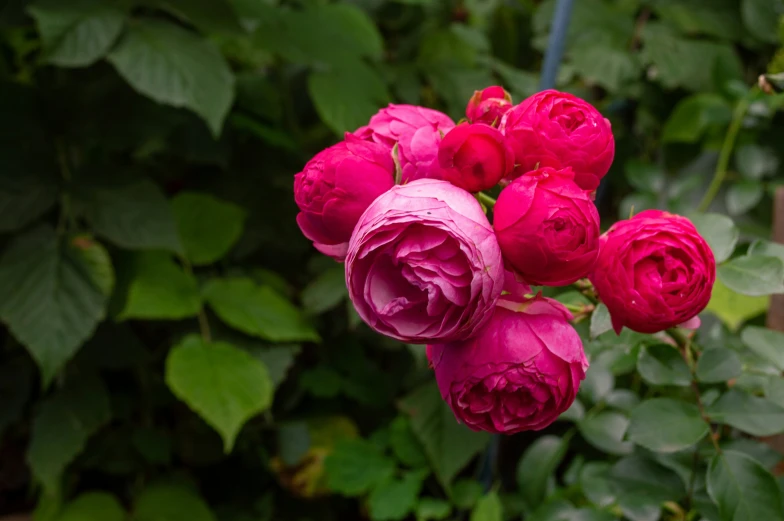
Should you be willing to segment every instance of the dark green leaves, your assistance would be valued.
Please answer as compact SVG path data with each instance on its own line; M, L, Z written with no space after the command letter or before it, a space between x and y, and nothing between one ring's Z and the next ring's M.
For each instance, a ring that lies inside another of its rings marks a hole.
M713 125L721 125L729 123L732 115L730 106L726 100L717 94L702 93L691 96L680 101L670 116L665 125L662 138L665 142L678 142L693 143L699 141L708 128Z
M781 0L741 0L741 18L748 31L755 37L760 40L771 43L778 43L778 26L781 14L784 12L784 2Z
M640 351L637 366L640 375L651 384L658 385L688 386L691 381L691 374L679 351L673 346L661 344L650 346L644 346Z
M250 278L229 278L227 279L215 279L207 283L203 289L203 294L207 301L219 317L229 325L250 335L274 342L319 341L318 334L305 320L301 313L292 304L268 287L256 285Z
M603 411L596 414L588 416L578 423L579 430L583 437L596 448L613 455L626 455L631 453L633 449L633 444L627 441L623 441L624 435L629 425L629 421L627 417L619 413L612 411Z
M667 398L656 398L641 402L631 413L627 435L630 440L653 451L660 452L676 452L692 446L702 439L709 432L709 426L701 417L698 407L692 404Z
M240 237L242 233L245 213L240 207L207 194L192 192L185 192L178 195L172 202L172 206L177 227L186 257L195 266L211 264L223 258Z
M742 371L742 364L740 359L734 351L724 348L713 348L703 352L700 356L696 366L696 375L698 380L704 383L718 383L725 382L740 375Z
M136 502L134 510L134 521L218 521L208 506L191 488L180 485L163 483L150 486L141 493Z
M690 219L699 232L710 246L712 250L717 263L722 262L731 256L739 237L739 231L730 218L720 214L710 213L690 215Z
M517 470L517 482L523 497L529 506L534 507L541 503L545 496L548 480L562 460L568 448L568 439L550 435L546 435L533 442L518 463Z
M39 32L44 43L45 55L48 62L62 67L81 67L90 65L105 55L120 35L125 23L126 13L116 5L98 0L80 0L65 2L54 0L38 0L28 9L36 20Z
M420 471L407 472L401 479L395 478L387 479L374 488L369 497L368 504L371 517L374 521L398 521L404 519L415 507L417 498L422 487L423 480L426 474Z
M781 491L773 476L757 462L745 454L731 451L725 451L714 456L710 463L707 476L707 489L710 496L718 506L722 521L752 521L764 519L784 519L784 510L782 506Z
M324 461L328 487L334 491L347 496L357 496L372 490L375 486L391 478L395 469L394 462L382 454L376 445L364 440L348 440L338 443L334 450Z
M758 355L776 366L780 371L784 371L784 333L757 326L749 326L742 331L741 338L746 345L750 349Z
M437 386L434 382L418 389L403 399L399 406L410 415L412 429L423 445L432 467L439 480L444 486L448 485L458 472L480 451L485 447L489 440L489 434L482 432L474 432L462 425L458 424L452 412L440 396Z
M18 237L5 251L0 261L0 316L14 335L29 351L40 367L43 381L46 386L53 376L90 336L104 315L113 277L110 259L101 246L88 238L76 238L66 244L58 239L54 230L43 226Z
M224 342L206 342L195 336L189 336L171 350L166 362L166 382L175 395L186 403L221 434L226 452L230 452L241 427L251 417L271 406L273 389L267 369L261 362L245 351Z
M234 96L234 77L224 58L211 44L177 25L157 20L138 20L132 25L108 58L120 74L134 89L160 103L187 108L195 112L205 120L214 135L219 135Z
M745 295L758 296L784 292L784 263L776 257L762 256L741 256L718 267L717 274L719 280L732 290Z
M499 497L496 492L490 492L489 494L479 499L470 516L470 521L503 521L503 514L502 505Z
M707 412L712 420L730 425L744 432L757 436L768 436L784 431L784 408L777 405L765 399L750 395L741 391L732 389L726 393L708 408Z
M110 419L110 407L108 394L100 381L93 379L82 379L81 381L72 383L46 400L41 406L34 419L32 437L27 453L27 460L36 479L50 492L56 490L60 478L65 469L84 448L89 437Z
M89 492L81 495L65 506L57 518L57 521L125 521L127 514L117 499L112 495L102 492Z

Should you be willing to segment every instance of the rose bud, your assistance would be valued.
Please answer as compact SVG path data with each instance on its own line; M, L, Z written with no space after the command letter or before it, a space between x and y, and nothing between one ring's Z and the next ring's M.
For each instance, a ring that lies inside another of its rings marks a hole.
M391 150L397 142L397 152L402 172L402 181L407 182L422 178L440 178L440 169L437 156L439 143L444 135L455 126L454 122L446 115L438 111L418 106L390 104L387 108L381 110L371 118L368 125L357 130L354 134L364 139L385 145Z
M692 325L695 321L690 320L706 307L710 299L716 273L715 261L711 249L690 221L684 217L657 210L646 210L629 219L617 222L602 236L599 255L590 279L594 285L599 297L609 310L614 330L619 334L623 326L640 333L654 333L685 323Z
M500 301L491 319L475 336L463 341L431 345L427 351L442 397L450 407L458 420L473 430L481 430L493 433L510 434L528 430L540 430L550 425L573 403L588 366L579 335L569 322L571 315L559 302L538 296L522 304L516 304L509 310L504 301Z
M505 113L499 127L509 140L514 151L517 166L509 178L517 177L535 169L539 166L558 168L571 167L575 173L575 182L583 189L593 192L599 185L600 179L608 172L614 157L615 145L610 123L589 103L570 94L552 90L546 90L532 96Z
M339 261L343 261L353 229L362 214L371 202L394 185L394 164L388 149L382 145L364 141L347 133L345 140L322 151L309 161L301 172L294 176L294 196L300 212L297 216L297 222L302 232L319 251Z
M529 283L537 285L560 286L570 284L590 273L599 252L600 222L598 211L587 193L574 183L572 169L557 170L545 167L518 178L502 190L493 211L493 224L505 261Z
M514 168L514 158L512 150L505 138L498 130L487 125L463 123L450 130L439 144L438 151L439 164L442 168L441 177L455 185L470 192L477 192L492 188Z
M351 238L345 268L349 295L359 316L372 328L384 335L409 343L426 343L432 341L451 341L467 338L489 319L504 284L504 268L500 250L491 226L475 198L467 192L443 180L418 180L407 184L396 186L376 199L362 216Z
M512 108L512 99L510 95L506 90L499 86L493 86L485 88L481 91L475 91L466 108L466 117L470 123L482 123L493 126L497 126L505 113Z

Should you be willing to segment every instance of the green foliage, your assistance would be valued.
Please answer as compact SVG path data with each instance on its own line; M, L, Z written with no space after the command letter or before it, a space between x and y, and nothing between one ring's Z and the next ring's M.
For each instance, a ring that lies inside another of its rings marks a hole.
M441 397L421 346L406 346L370 333L350 306L342 266L316 253L297 229L291 178L312 155L363 124L387 102L423 104L460 119L474 90L502 83L518 102L536 91L556 2L207 0L13 0L0 8L0 247L0 467L11 469L0 480L1 509L35 513L35 521L237 521L369 519L373 521L612 521L753 521L784 518L780 486L772 473L783 457L756 438L784 433L784 334L762 327L773 295L784 292L784 246L771 241L773 196L782 183L783 98L754 87L760 74L781 71L782 0L580 0L574 4L556 87L591 101L611 122L616 141L616 160L596 198L604 226L650 207L687 215L710 244L718 266L717 281L699 329L644 335L627 330L614 334L608 310L584 283L547 294L581 311L574 318L591 364L575 402L551 427L490 443L491 436L460 425Z

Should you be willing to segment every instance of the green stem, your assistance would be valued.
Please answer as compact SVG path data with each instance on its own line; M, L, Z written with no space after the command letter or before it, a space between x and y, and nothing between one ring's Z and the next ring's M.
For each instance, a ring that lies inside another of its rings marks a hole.
M211 332L208 321L203 304L199 309L197 316L200 332L203 341L207 343L211 343ZM183 256L179 256L184 270L188 275L193 276L193 269L189 260Z
M731 122L724 139L715 171L714 176L698 208L699 212L705 212L718 193L726 176L729 163L738 133L750 104L748 96L743 98L739 101L734 109Z
M483 192L478 192L476 195L477 199L487 207L492 209L496 203L496 199L495 199L488 195Z

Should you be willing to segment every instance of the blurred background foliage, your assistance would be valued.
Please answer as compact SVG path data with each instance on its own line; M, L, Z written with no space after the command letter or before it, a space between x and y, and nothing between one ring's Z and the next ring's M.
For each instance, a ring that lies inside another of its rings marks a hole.
M546 432L517 435L490 446L490 437L459 426L438 395L421 346L407 346L379 337L362 326L347 300L342 267L314 251L296 227L291 178L313 154L357 127L388 102L424 104L459 119L473 90L503 84L518 102L536 91L555 2L530 0L5 0L0 5L0 313L4 325L0 360L0 514L34 512L35 521L104 521L435 520L630 521L784 519L781 486L771 474L783 457L756 438L784 431L783 335L761 327L771 293L784 291L784 247L770 242L773 192L783 179L784 97L764 94L755 85L760 74L784 72L784 0L576 0L557 86L591 101L611 120L617 143L616 161L597 197L605 226L647 208L713 212L694 218L722 263L713 298L698 334L700 361L690 368L658 336L609 332L608 315L573 288L552 292L562 301L587 308L578 326L593 364L575 405ZM674 415L654 399L696 398L702 413L717 425L724 454L715 458L695 404L686 404Z

